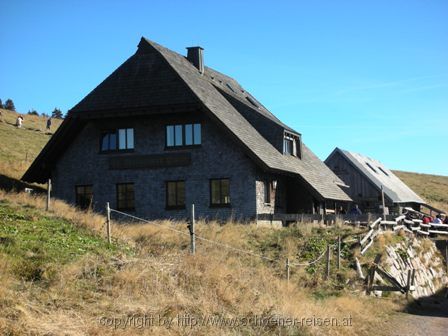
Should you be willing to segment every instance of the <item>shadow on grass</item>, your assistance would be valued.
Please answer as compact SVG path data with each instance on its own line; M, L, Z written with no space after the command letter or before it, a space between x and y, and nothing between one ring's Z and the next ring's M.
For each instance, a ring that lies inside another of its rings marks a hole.
M0 175L0 189L7 191L24 191L26 187L27 188L33 189L33 192L38 193L43 193L46 191L43 188L32 184L27 183L17 179L1 174Z

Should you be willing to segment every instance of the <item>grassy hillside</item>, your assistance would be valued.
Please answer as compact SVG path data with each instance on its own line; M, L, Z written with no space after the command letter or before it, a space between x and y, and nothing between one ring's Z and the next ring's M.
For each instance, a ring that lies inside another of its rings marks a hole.
M419 195L424 198L427 202L437 208L448 212L448 176L443 176L397 171L393 172L406 184Z
M113 224L113 247L107 247L104 238L104 217L78 211L61 202L55 202L52 213L42 212L45 202L43 198L0 191L0 335L133 335L137 334L178 335L308 335L328 334L339 335L368 335L375 329L375 335L386 335L375 327L400 307L392 298L380 300L370 297L358 296L361 285L355 278L345 246L341 271L336 271L334 259L330 280L323 280L324 264L292 268L290 283L285 280L284 261L288 255L293 262L315 259L324 250L327 242L333 242L337 232L350 232L349 228L323 228L311 225L281 230L229 223L223 226L213 223L197 223L197 235L215 240L280 261L272 261L240 253L201 241L197 241L197 255L191 256L189 252L189 237L172 231L173 228L187 232L185 223L159 222L149 225L131 224L123 225ZM350 326L281 326L264 322L276 318L295 318L300 322L303 318L332 319L341 324L345 322ZM144 315L154 318L152 324L138 327ZM201 321L201 325L191 326L191 317ZM173 321L172 326L158 325L160 321ZM263 319L263 324L255 322L255 318Z
M53 119L50 133L46 131L46 120L44 117L29 115L24 115L24 120L23 127L19 129L15 127L15 121L19 114L11 111L0 109L2 113L2 120L0 123L0 174L15 178L20 178L44 146L48 141L52 134L62 122L61 120Z

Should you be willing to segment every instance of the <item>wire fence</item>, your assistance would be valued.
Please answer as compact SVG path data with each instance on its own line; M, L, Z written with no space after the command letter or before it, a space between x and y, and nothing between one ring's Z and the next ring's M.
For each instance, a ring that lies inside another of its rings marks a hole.
M276 259L265 256L249 250L245 250L225 243L207 238L197 234L195 230L194 205L192 205L192 215L188 226L189 232L182 231L169 226L164 225L135 216L109 207L108 203L106 207L107 215L107 220L106 224L109 243L111 243L111 230L110 228L111 224L110 215L112 212L139 222L150 224L177 233L181 235L190 237L191 241L191 250L192 254L195 254L195 241L198 240L213 245L217 246L239 253L262 259L270 262L282 264L283 263L281 259ZM291 262L288 257L286 260L286 268L287 278L289 282L289 273L291 267L307 267L316 264L326 256L326 277L329 278L330 268L330 257L331 255L330 250L335 247L337 247L338 268L339 267L340 251L340 238L338 238L338 243L334 244L327 244L326 249L316 258L314 260L301 262Z

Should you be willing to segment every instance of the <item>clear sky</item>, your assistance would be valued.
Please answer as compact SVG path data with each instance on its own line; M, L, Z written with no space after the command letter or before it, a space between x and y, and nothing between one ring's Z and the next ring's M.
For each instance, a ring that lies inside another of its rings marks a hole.
M140 37L144 36L182 54L186 53L185 47L199 45L205 48L205 64L238 79L242 85L284 122L303 134L304 142L323 160L336 146L373 157L392 169L448 175L448 0L418 1L406 0L336 1L273 1L191 1L131 1L46 1L0 0L0 99L12 98L18 111L26 113L30 109L50 113L56 106L66 112L135 52Z

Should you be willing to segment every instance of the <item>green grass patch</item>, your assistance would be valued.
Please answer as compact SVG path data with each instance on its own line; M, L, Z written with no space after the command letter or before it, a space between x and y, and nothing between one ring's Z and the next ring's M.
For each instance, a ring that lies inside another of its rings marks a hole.
M60 266L76 260L86 254L110 255L119 252L129 253L130 249L126 245L115 244L109 247L105 240L86 229L77 227L69 221L59 218L45 216L35 209L22 207L17 209L4 201L0 201L0 253L11 261L15 275L28 281L49 280L54 276Z

